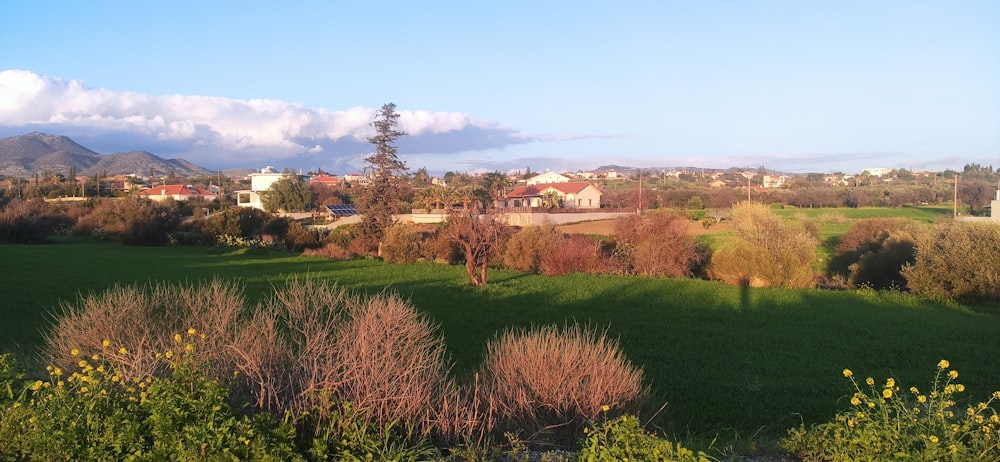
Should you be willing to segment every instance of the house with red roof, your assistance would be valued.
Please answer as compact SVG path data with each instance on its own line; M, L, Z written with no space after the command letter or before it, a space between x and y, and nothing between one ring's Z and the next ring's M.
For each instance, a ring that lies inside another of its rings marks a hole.
M503 205L509 208L529 208L550 207L554 205L561 208L599 208L601 203L602 191L589 182L563 182L561 183L550 183L516 187L506 196Z
M341 181L339 177L323 173L321 173L310 177L309 182L310 184L314 184L332 187L336 187L340 185Z
M219 195L210 191L194 187L190 185L160 185L143 190L139 192L140 197L144 197L156 201L162 201L171 198L178 201L181 201L197 197L201 197L208 200L217 200Z

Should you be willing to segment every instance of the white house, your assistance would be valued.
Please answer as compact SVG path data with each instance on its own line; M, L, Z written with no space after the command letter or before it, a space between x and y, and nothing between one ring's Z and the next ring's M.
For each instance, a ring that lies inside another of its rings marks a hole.
M251 186L251 190L244 190L236 191L237 205L243 207L251 207L263 210L262 199L260 193L269 189L273 183L283 178L285 174L277 171L274 167L267 166L258 173L253 173L249 175Z
M867 173L872 176L881 177L887 175L893 171L889 168L867 168L863 170L863 173Z
M560 183L565 183L570 182L569 178L563 175L553 172L547 171L538 175L537 175L526 180L526 184L529 186L541 184Z
M552 195L559 200L563 208L600 208L602 193L596 186L588 182L565 182L516 187L505 197L504 207L522 208L546 207L546 197Z

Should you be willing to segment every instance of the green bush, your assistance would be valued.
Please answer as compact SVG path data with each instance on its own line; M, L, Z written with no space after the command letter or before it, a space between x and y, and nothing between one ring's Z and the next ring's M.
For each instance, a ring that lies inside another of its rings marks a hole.
M386 230L380 249L382 258L387 262L402 263L413 263L419 260L421 254L420 251L422 236L420 232L411 225L397 223Z
M558 245L561 237L553 226L542 226L533 225L524 227L510 238L504 253L504 262L507 267L528 273L540 273L542 257L551 249Z
M710 272L713 277L729 283L753 286L776 286L806 288L814 286L815 276L812 265L815 260L817 240L798 223L782 221L766 204L742 202L733 207L732 220L735 233L733 240L713 254Z
M915 237L919 231L913 222L905 220L889 218L871 218L855 222L841 238L837 246L835 255L831 259L828 267L830 273L845 278L852 288L865 287L880 289L907 289L907 282L901 272L903 266L914 263L915 257Z
M633 415L624 415L618 418L602 420L585 428L585 436L580 442L580 451L577 460L582 462L601 461L662 461L667 462L680 461L706 462L710 460L703 452L696 453L684 447L679 443L674 443L658 437L642 428L637 417Z
M957 395L965 391L965 386L954 381L960 376L945 359L939 362L929 392L922 392L914 386L904 391L892 376L879 387L871 376L866 378L864 389L856 381L852 371L845 369L842 374L851 381L854 391L850 399L851 408L838 413L833 421L809 427L802 426L791 430L781 445L808 461L879 461L902 460L937 461L1000 461L1000 417L992 403L1000 398L1000 391L996 392L986 401L961 407Z
M148 461L175 460L303 460L295 454L292 427L265 417L251 418L237 413L230 407L226 388L199 373L197 346L190 342L191 347L179 353L171 363L172 375L166 378L123 379L98 355L80 357L77 370L69 374L57 367L49 367L49 378L26 385L13 403L4 405L0 411L0 458L10 460L127 460Z
M1000 226L993 224L953 222L937 226L933 231L920 235L917 240L915 262L902 268L902 273L912 291L941 299L1000 299Z

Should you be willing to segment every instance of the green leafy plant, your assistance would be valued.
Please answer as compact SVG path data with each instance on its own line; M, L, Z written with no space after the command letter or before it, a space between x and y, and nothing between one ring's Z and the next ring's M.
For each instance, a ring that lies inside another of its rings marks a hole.
M624 415L613 419L603 419L584 429L585 434L580 443L581 448L577 460L586 462L599 461L696 461L700 462L711 460L702 452L697 453L678 444L659 437L643 429L637 416L631 415Z
M855 391L850 399L851 408L838 413L833 421L807 428L803 426L791 430L783 443L785 449L797 453L805 460L842 461L865 460L914 460L941 461L1000 460L1000 439L996 433L1000 428L1000 417L992 404L1000 398L1000 391L994 392L987 401L961 408L957 401L957 395L965 391L964 384L954 382L959 376L947 360L940 360L929 392L925 393L913 386L904 392L893 377L888 378L880 388L872 377L866 378L864 388L856 381L851 370L845 369L842 374L850 380Z
M198 339L192 333L179 353L164 352L173 373L169 378L136 377L130 380L118 375L102 358L113 351L109 341L103 342L106 352L86 357L76 350L78 369L67 375L60 367L48 366L49 378L27 384L12 403L0 409L0 458L19 460L301 460L295 452L292 427L286 423L279 423L264 415L254 418L235 412L228 403L228 389L202 374L202 360L196 350ZM123 347L115 350L115 354L128 355L129 351Z

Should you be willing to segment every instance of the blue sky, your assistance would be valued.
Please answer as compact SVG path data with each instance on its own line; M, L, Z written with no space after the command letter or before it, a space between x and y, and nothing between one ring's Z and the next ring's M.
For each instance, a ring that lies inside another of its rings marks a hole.
M374 109L386 102L396 102L407 136L399 142L401 155L411 169L425 167L435 172L484 169L581 170L608 164L636 166L757 167L794 172L857 172L864 168L957 169L970 162L1000 166L1000 2L992 1L705 1L441 2L221 2L49 1L0 3L0 137L37 131L66 135L101 153L143 150L216 169L270 165L347 173L362 168Z

